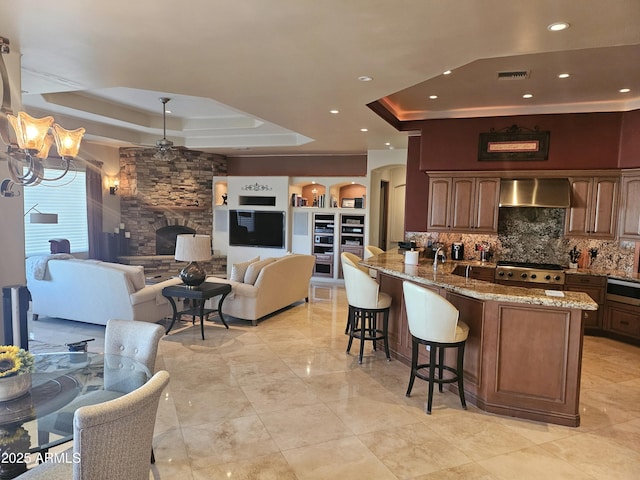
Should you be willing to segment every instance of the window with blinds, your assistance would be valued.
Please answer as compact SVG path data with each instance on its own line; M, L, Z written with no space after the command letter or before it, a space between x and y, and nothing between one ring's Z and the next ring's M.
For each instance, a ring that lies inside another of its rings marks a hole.
M88 234L86 188L86 175L84 171L72 171L57 181L44 181L37 186L24 188L25 234L25 252L27 257L32 255L47 254L51 251L49 240L61 238L69 240L72 253L81 252L88 252ZM30 223L30 214L36 212L58 215L58 224L38 224ZM56 176L56 170L45 169L45 178L51 178Z

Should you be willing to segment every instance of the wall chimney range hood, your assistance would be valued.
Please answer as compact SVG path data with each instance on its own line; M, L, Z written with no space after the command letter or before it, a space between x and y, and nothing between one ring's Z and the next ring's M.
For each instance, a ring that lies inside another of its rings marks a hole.
M535 207L558 208L567 208L570 206L571 188L567 178L526 178L522 179L502 179L500 187L500 207Z

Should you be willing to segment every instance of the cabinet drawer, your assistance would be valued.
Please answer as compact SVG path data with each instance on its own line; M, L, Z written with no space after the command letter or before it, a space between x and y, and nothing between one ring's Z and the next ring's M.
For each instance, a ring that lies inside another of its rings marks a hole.
M600 305L604 304L605 301L607 278L603 276L586 275L578 274L567 274L565 277L565 290L568 291L583 292L588 294L594 301Z
M566 274L565 279L565 285L579 285L602 286L606 286L607 278L603 276L590 275L574 274Z
M616 302L607 302L607 328L612 331L640 338L640 307L636 307L618 303Z
M588 294L594 301L600 305L604 304L605 300L606 291L605 287L578 286L565 286L565 291L583 292Z

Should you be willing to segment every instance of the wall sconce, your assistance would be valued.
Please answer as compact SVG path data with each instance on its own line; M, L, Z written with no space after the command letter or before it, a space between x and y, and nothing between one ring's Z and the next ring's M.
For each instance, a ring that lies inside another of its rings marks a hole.
M119 188L119 181L118 179L114 179L111 183L109 187L109 191L110 195L115 195Z

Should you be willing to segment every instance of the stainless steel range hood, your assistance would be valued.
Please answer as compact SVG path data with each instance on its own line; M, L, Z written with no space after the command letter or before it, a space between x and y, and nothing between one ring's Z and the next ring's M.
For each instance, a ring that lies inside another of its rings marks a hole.
M500 189L500 207L533 207L566 208L570 207L571 190L569 182L567 178L527 178L523 179L502 179Z

